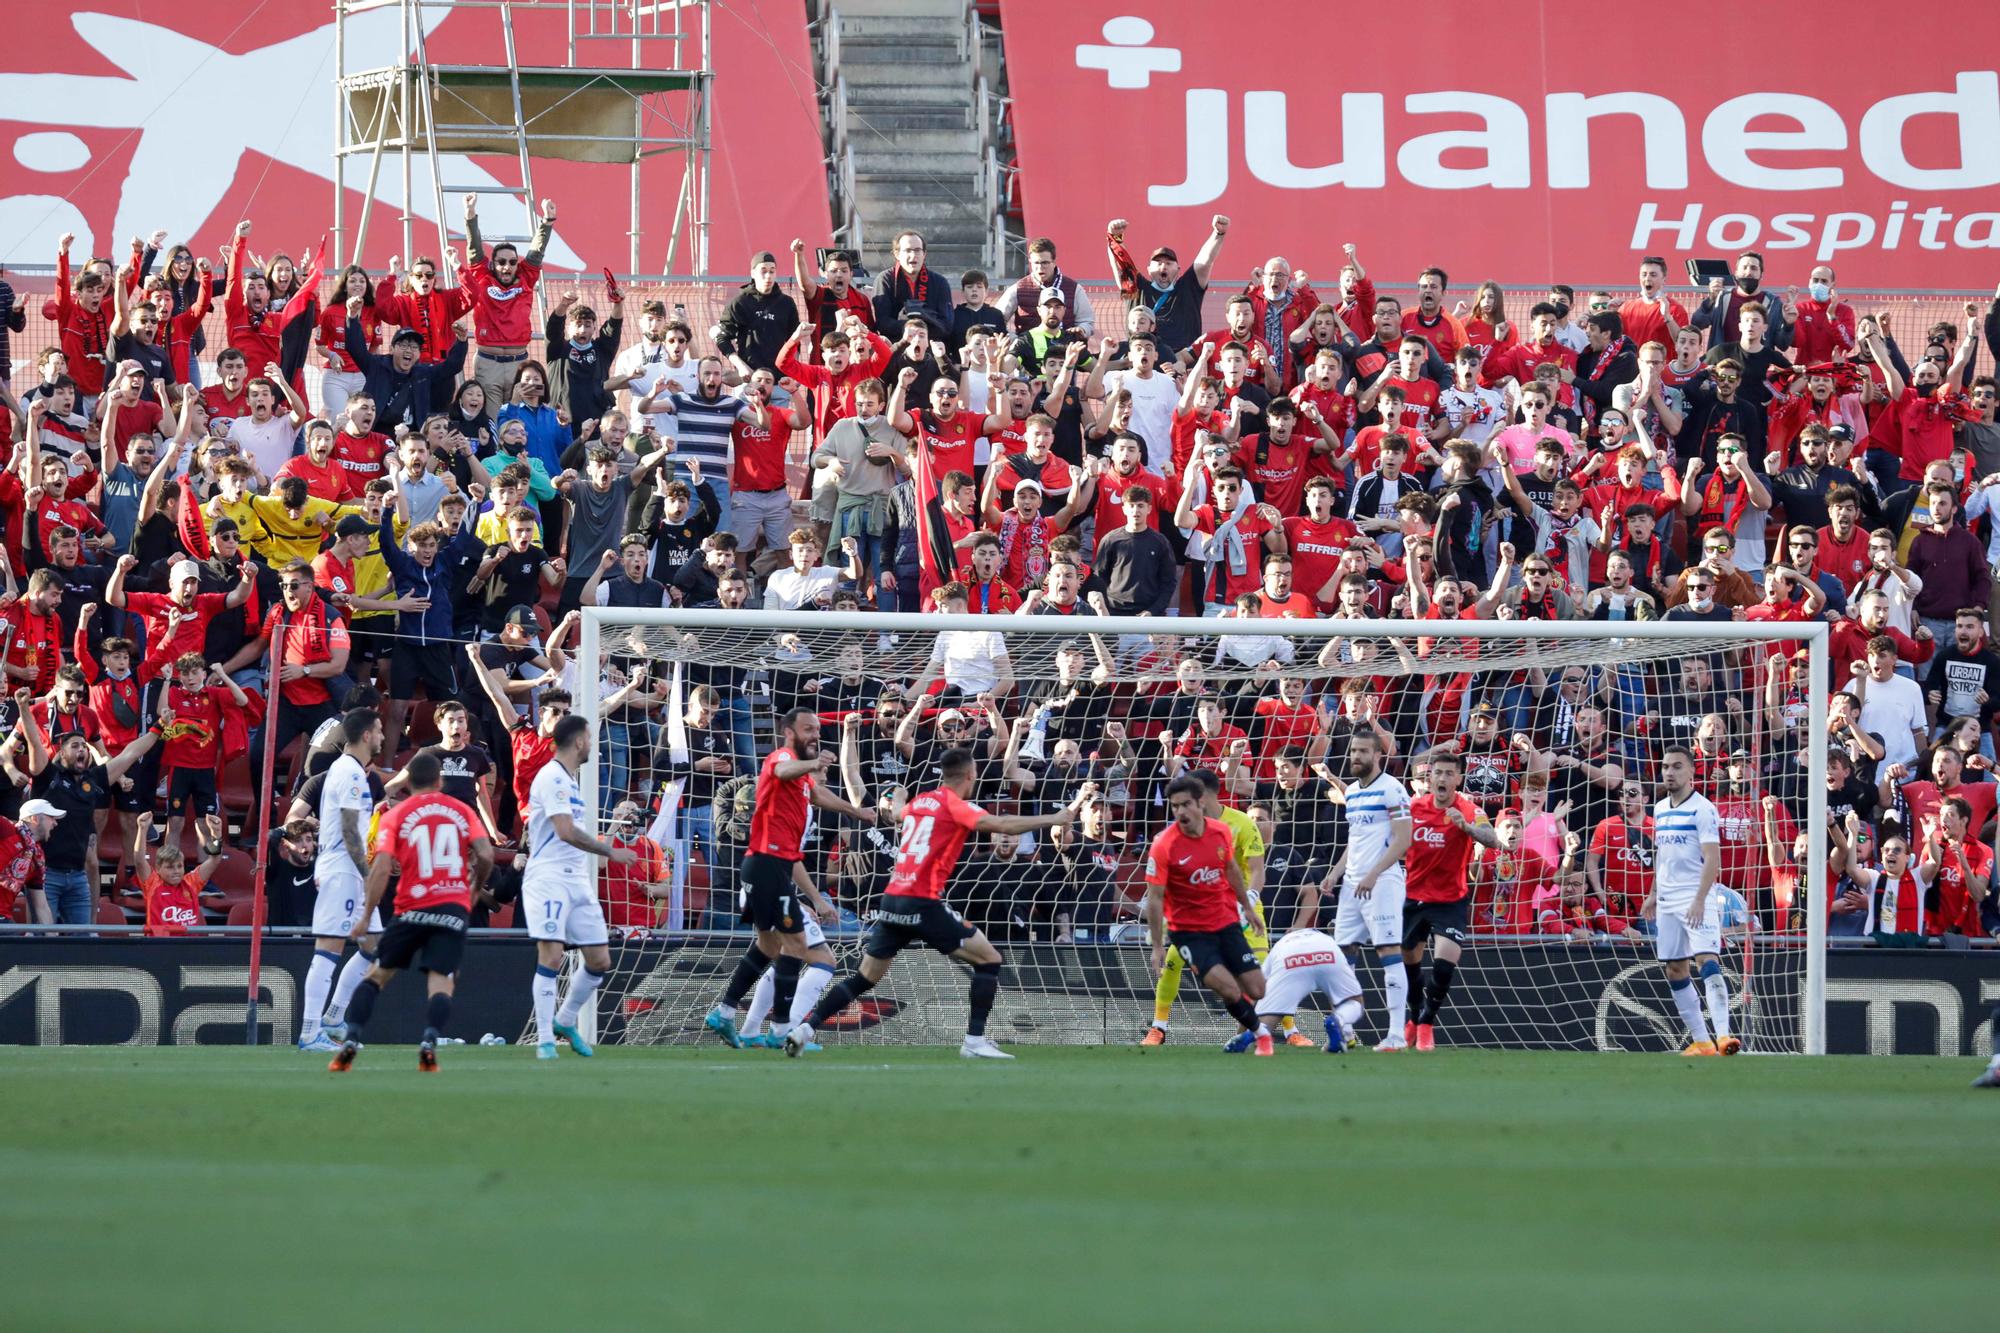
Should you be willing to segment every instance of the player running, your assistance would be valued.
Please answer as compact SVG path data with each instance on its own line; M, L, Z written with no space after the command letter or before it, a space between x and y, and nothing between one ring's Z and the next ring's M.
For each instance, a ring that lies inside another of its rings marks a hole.
M872 827L876 813L847 802L823 787L822 780L837 758L833 750L819 750L819 718L811 708L794 708L779 719L779 745L766 757L757 781L748 848L738 873L744 918L754 927L757 936L737 964L722 997L704 1018L704 1026L733 1048L743 1045L735 1024L739 1008L766 969L778 962L800 969L791 1010L794 1021L813 1008L833 979L833 957L822 942L816 950L807 944L802 902L824 903L803 865L803 850L814 808L834 810Z
M1675 1004L1692 1038L1682 1054L1690 1056L1736 1055L1742 1044L1729 1033L1729 989L1718 959L1721 942L1721 905L1709 901L1720 866L1719 820L1714 806L1694 789L1695 755L1687 746L1671 745L1664 749L1661 768L1665 796L1655 804L1654 817L1657 857L1653 890L1644 909L1656 921L1656 956L1663 962ZM1700 977L1707 1001L1708 1022L1696 993L1690 960ZM1716 917L1707 919L1712 906Z
M330 1072L346 1072L352 1066L377 998L397 972L416 964L427 974L428 997L425 1029L418 1053L419 1070L437 1072L436 1046L450 1013L456 971L460 965L473 896L493 868L493 848L472 808L442 793L442 763L435 754L420 751L405 770L412 793L382 814L368 879L364 916L375 914L394 872L397 877L397 915L382 935L375 965L357 988L346 1013L347 1037L329 1065ZM367 925L359 920L353 929L357 938Z
M537 1025L537 1059L558 1059L557 1037L567 1039L576 1055L589 1058L595 1051L575 1026L583 1006L609 971L608 929L599 900L591 856L622 866L637 862L635 850L608 845L589 832L590 817L577 779L592 750L591 721L571 713L557 720L550 735L553 757L536 776L530 790L527 830L527 863L522 877L521 904L530 937L537 941L537 963L531 988ZM557 1010L558 979L566 947L582 950L583 966Z
M1264 996L1264 977L1241 924L1253 912L1248 887L1237 864L1233 838L1226 824L1207 817L1202 808L1205 785L1185 774L1166 786L1167 805L1173 821L1154 840L1148 852L1146 913L1155 972L1163 971L1168 941L1244 1030L1226 1043L1224 1049L1236 1054L1253 1047L1260 1057L1274 1054L1271 1033L1258 1017L1254 1002Z
M1410 802L1412 841L1406 865L1407 897L1403 910L1402 958L1410 981L1420 980L1427 940L1433 953L1430 983L1424 988L1415 1019L1406 1026L1404 1039L1420 1051L1434 1050L1434 1026L1449 994L1470 924L1471 888L1468 870L1474 843L1496 849L1501 843L1480 806L1459 792L1464 762L1457 753L1433 750L1428 756L1428 791Z
M900 827L897 857L865 940L860 969L826 991L805 1021L794 1024L784 1037L785 1054L795 1057L810 1046L815 1029L882 981L900 951L918 941L971 967L968 1026L959 1051L963 1058L1012 1059L984 1031L996 995L1003 958L985 935L941 900L970 832L1014 834L1072 824L1082 806L1095 796L1096 785L1085 782L1065 807L1049 815L999 817L970 802L976 769L970 751L955 747L939 761L943 785L908 802Z
M1300 929L1289 932L1275 943L1261 965L1267 992L1255 1005L1259 1017L1292 1017L1307 998L1316 992L1323 993L1334 1010L1323 1019L1327 1040L1324 1051L1337 1054L1360 1044L1356 1029L1364 1012L1360 999L1361 989L1357 976L1333 937L1315 929Z
M347 712L339 722L343 748L328 770L318 808L320 837L315 865L317 892L313 918L314 950L306 981L298 1047L305 1052L335 1051L348 1030L342 1021L325 1022L331 999L335 1013L344 1018L345 1007L376 960L375 948L382 929L379 913L362 910L368 869L369 820L375 805L367 771L384 741L383 725L377 712L363 708ZM335 985L335 973L350 936L359 946ZM357 923L367 928L356 934Z
M1385 772L1382 740L1371 732L1357 732L1349 741L1348 778L1344 797L1348 831L1348 845L1328 876L1341 878L1342 892L1336 915L1334 936L1344 950L1365 943L1376 947L1383 970L1386 1033L1375 1049L1387 1053L1404 1051L1408 1044L1403 1031L1407 1016L1408 978L1401 951L1406 880L1403 858L1411 846L1413 831L1408 793L1401 783Z

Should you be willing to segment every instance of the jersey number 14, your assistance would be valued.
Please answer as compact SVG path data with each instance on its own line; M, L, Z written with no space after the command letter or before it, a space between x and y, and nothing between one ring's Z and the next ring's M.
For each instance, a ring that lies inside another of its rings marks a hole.
M441 871L453 878L462 877L463 861L459 830L452 824L441 824L436 826L419 825L410 832L409 841L416 851L420 876L427 880L434 877ZM414 887L412 896L421 896L424 891L422 884Z

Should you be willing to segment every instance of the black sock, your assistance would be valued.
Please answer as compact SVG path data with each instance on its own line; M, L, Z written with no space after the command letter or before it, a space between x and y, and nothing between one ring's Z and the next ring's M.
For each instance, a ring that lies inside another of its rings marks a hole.
M973 966L969 990L970 1011L967 1028L967 1036L984 1036L987 1021L997 993L1002 965L998 962Z
M802 959L788 955L781 955L772 965L774 984L773 1002L770 1014L782 1021L788 1021L804 964Z
M1446 1002L1457 968L1455 962L1439 959L1433 961L1431 979L1425 990L1418 1020L1419 1024L1431 1024L1435 1022Z
M858 972L852 974L831 986L822 995L808 1020L814 1027L818 1027L842 1011L856 999L874 987L874 983Z
M1254 1003L1240 995L1236 1000L1229 1002L1226 1006L1227 1012L1247 1031L1255 1032L1260 1024L1260 1020L1256 1012Z
M424 1036L425 1041L434 1044L439 1040L443 1028L448 1021L452 1005L452 997L449 993L439 992L429 996L427 1008L427 1024Z
M745 998L758 982L766 968L772 965L772 960L761 951L753 942L738 961L720 1003L728 1008L740 1008Z
M1414 1011L1414 1021L1419 1024L1429 1021L1427 1017L1428 994L1425 986L1421 962L1410 962L1406 959L1404 965L1406 971L1408 994L1415 999ZM1432 965L1434 971L1437 964L1434 959Z
M344 1018L347 1029L347 1040L359 1042L361 1031L372 1015L372 1011L380 991L379 985L365 977L359 984L351 998Z

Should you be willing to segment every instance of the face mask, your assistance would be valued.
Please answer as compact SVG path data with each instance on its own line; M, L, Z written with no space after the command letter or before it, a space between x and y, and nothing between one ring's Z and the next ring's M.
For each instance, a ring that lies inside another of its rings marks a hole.
M1811 296L1815 301L1823 303L1830 299L1832 289L1829 283L1815 281L1809 284L1809 291Z
M1759 288L1761 279L1755 277L1739 277L1736 284L1740 292L1746 295L1754 295Z
M1558 322L1567 319L1570 312L1570 304L1563 302L1554 302L1553 304Z
M873 416L857 416L857 420L865 429L872 429L876 424L882 420L882 416L877 415Z

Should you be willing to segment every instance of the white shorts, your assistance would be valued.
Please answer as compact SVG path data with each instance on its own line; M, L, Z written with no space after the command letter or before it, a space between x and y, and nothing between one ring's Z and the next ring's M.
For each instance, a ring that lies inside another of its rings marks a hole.
M1350 887L1343 887L1336 915L1334 938L1341 947L1364 944L1378 948L1400 945L1403 932L1402 918L1406 887L1405 877L1399 866L1395 871L1381 876L1368 899L1359 899Z
M1700 928L1690 927L1682 914L1669 911L1657 916L1656 957L1662 961L1687 960L1702 954L1720 954L1722 930L1719 905L1712 901Z
M573 947L603 946L609 942L608 926L589 875L581 873L540 877L525 874L521 892L521 919L531 937L539 941L557 941Z
M322 879L318 882L313 918L313 934L321 938L346 938L356 924L365 896L364 880L357 876L336 876ZM378 909L369 916L369 933L380 933L383 928Z
M1333 1007L1361 995L1360 983L1352 968L1343 962L1336 964L1320 964L1283 968L1272 976L1267 963L1267 987L1265 996L1256 1003L1258 1014L1297 1014L1303 1006L1305 1000L1316 992L1324 994Z

